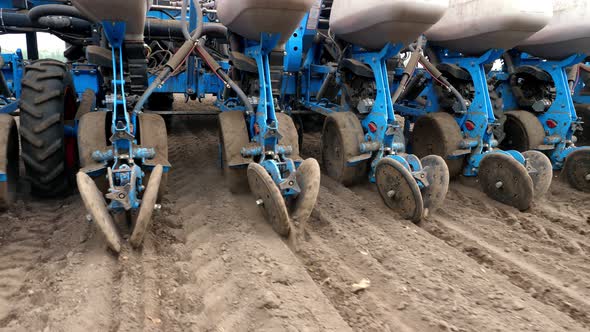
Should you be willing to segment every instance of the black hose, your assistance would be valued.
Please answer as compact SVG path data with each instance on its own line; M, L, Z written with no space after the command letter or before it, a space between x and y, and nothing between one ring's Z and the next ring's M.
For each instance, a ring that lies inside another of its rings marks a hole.
M411 48L412 52L410 59L403 72L402 77L398 86L392 97L392 103L395 104L398 100L401 94L405 91L407 84L408 80L410 79L418 64L422 53L422 48L425 41L422 36L417 39L416 48Z
M458 90L450 83L436 67L436 66L429 61L424 55L420 55L420 63L429 71L433 78L439 81L451 91L453 95L457 98L462 108L462 112L467 113L467 104L465 100Z
M139 113L151 95L163 81L184 62L184 60L200 42L199 39L203 30L203 19L201 7L198 0L193 0L197 16L197 27L181 47L168 62L153 82L148 87L142 95L134 108L133 112ZM186 24L186 8L188 0L183 0L182 23L183 30L188 29Z
M91 32L91 23L85 20L75 18L63 17L69 21L68 26L52 26L51 24L55 20L46 20L41 23L38 21L34 22L29 18L28 14L2 11L0 14L0 21L2 24L1 30L9 30L11 27L18 28L38 29L39 30L49 28L56 31L66 33L71 33L89 35Z
M179 39L184 39L182 24L182 22L178 21L155 19L147 19L144 30L144 35L149 39L156 38ZM203 23L202 34L212 38L227 38L227 28L219 23Z
M40 18L48 16L62 16L73 17L87 21L95 23L92 19L89 18L84 15L73 6L52 4L37 6L31 9L27 14L30 19L32 23L38 24Z

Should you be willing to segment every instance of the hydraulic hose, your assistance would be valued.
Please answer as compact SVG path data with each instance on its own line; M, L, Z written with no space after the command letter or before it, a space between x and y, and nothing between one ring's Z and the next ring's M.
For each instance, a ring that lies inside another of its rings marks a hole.
M458 100L461 106L463 112L467 112L467 104L465 100L458 90L450 83L436 67L436 66L429 62L427 58L422 54L420 56L420 63L427 69L434 79L440 82L449 89Z
M416 47L412 49L412 53L408 63L405 68L401 79L397 89L394 93L392 99L393 104L395 104L399 98L401 94L405 91L408 82L412 76L419 62L422 51L422 48L424 43L424 39L421 35L418 39L416 43Z
M183 0L183 4L181 13L182 19L183 33L186 29L185 37L188 37L183 45L166 64L160 73L148 87L142 95L134 108L133 112L139 113L151 95L168 77L168 76L178 68L199 44L199 39L203 29L203 18L199 0L193 0L193 1L197 16L197 27L192 34L188 34L188 24L186 21L187 5L189 0Z
M46 5L37 6L31 9L27 14L31 21L35 24L39 24L39 20L43 17L52 16L62 16L73 17L87 21L95 23L92 19L84 15L74 7L67 5L50 4Z

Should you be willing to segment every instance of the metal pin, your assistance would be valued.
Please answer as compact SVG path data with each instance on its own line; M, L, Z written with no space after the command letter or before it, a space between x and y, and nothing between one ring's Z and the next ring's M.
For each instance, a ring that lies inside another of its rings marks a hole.
M498 181L495 185L497 189L499 189L503 187L503 185L502 181Z
M264 205L264 201L261 199L260 199L256 200L257 207L258 206L262 206Z

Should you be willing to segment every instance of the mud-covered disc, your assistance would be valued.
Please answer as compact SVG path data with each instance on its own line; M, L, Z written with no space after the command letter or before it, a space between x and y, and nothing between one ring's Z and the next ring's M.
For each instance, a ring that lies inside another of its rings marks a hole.
M376 165L376 182L379 192L385 203L388 207L397 212L404 218L417 222L421 220L424 211L424 207L421 193L418 184L410 172L400 163L390 158L384 158Z
M483 191L491 198L502 203L512 206L522 211L526 210L531 206L534 196L534 189L533 181L529 175L525 167L512 157L501 153L490 153L482 158L479 169L478 178Z
M293 203L291 211L291 220L296 224L303 225L309 218L317 201L320 185L321 174L320 167L316 159L310 158L302 162L297 170L296 179L301 191L297 196Z
M522 153L527 161L527 167L532 167L535 171L529 173L534 185L534 193L535 197L541 197L548 191L552 181L553 175L553 168L550 159L546 155L539 151L531 150Z
M85 206L92 219L104 236L109 247L118 254L121 250L121 244L122 240L119 234L112 218L108 211L105 200L101 193L91 178L86 173L78 172L77 177L77 183L79 191Z
M247 175L250 188L257 203L262 209L264 216L278 234L282 236L288 236L291 228L289 217L285 202L278 188L266 170L260 165L255 163L251 163L248 168Z
M446 196L448 191L450 178L448 166L442 157L434 155L430 155L420 159L429 184L429 186L422 189L422 196L425 208L433 211L440 207Z
M590 192L590 148L583 148L570 153L567 158L564 165L563 172L569 184L576 189L585 192Z
M132 246L136 248L140 247L148 230L152 220L152 214L157 200L163 173L163 166L158 164L152 171L144 193L138 215L134 225L132 234L129 241Z

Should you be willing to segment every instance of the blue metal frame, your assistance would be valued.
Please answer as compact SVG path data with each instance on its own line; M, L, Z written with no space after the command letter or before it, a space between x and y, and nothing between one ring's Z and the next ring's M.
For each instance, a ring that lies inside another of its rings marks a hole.
M0 96L0 113L12 113L18 109L18 101L20 98L22 91L21 81L24 74L24 62L22 52L19 48L14 54L1 54L4 61L4 65L1 69L9 89L12 92L13 96L9 98L8 96Z
M292 151L292 147L279 145L280 135L278 129L279 124L277 120L271 82L269 59L269 55L280 39L280 35L263 33L259 41L247 41L245 54L255 60L257 64L260 89L260 94L255 114L246 114L250 140L259 144L255 147L242 148L242 155L250 158L254 157L259 158L259 164L265 168L279 188L283 197L295 196L301 193L296 181L295 174L296 169L299 165L287 156Z
M563 168L565 160L569 154L579 149L579 147L575 147L573 140L575 131L582 125L576 113L573 97L569 85L566 69L585 60L586 55L582 54L574 54L560 61L553 61L536 58L525 53L521 53L516 57L515 66L527 65L534 66L548 73L551 77L555 86L556 92L556 98L546 112L536 115L545 130L545 135L544 145L553 146L553 149L543 150L548 153L555 170ZM513 96L508 80L508 76L505 72L500 75L494 72L493 76L499 79L504 79L500 88L504 99L504 111L513 110L519 108ZM555 124L555 126L548 126L549 123Z

